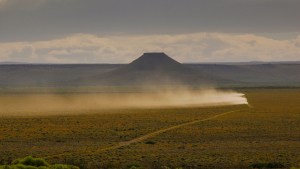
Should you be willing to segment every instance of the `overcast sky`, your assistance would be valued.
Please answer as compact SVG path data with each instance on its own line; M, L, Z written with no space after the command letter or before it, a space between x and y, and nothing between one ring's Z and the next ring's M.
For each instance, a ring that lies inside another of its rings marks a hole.
M0 61L59 63L126 63L139 56L144 52L159 51L165 52L181 62L263 61L287 61L300 60L300 0L294 0L0 0Z

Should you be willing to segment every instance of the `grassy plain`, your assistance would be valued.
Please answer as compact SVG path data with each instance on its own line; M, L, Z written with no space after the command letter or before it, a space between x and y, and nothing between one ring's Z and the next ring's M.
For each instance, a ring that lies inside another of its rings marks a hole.
M46 158L50 162L76 165L82 168L153 168L157 169L166 167L173 168L179 167L186 168L249 168L252 164L265 163L280 163L286 168L299 167L300 163L300 89L244 89L240 91L245 93L252 108L244 105L202 108L150 109L96 110L85 110L82 115L47 116L7 117L0 117L0 164L6 164L17 158L29 155ZM186 126L165 132L141 142L115 149L105 151L101 150L155 131L195 120L203 119L232 110L242 110L213 119Z

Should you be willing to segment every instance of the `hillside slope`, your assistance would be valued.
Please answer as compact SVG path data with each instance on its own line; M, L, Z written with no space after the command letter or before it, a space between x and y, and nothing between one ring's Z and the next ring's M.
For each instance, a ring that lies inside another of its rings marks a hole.
M129 64L116 69L109 72L104 73L100 75L84 77L77 80L77 84L87 85L156 85L185 84L202 84L204 85L216 81L213 75L208 76L176 61L171 58L163 53L145 53L140 57ZM76 84L74 80L71 84Z

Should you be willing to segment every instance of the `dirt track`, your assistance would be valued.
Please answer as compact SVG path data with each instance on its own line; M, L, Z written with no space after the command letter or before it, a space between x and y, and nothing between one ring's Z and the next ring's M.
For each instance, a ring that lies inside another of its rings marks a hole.
M231 111L220 114L210 117L203 119L193 121L177 125L169 127L164 129L158 130L153 132L131 140L123 142L120 142L117 146L113 146L110 148L120 148L118 147L128 146L132 144L144 141L147 139L154 137L162 133L172 130L189 125L191 125L200 122L206 121L217 118L221 116L222 116L235 112L240 111L241 110L234 110L236 111ZM106 149L104 150L108 150L110 149Z
M116 149L127 146L144 141L148 139L171 130L174 130L179 128L197 123L206 121L210 120L233 113L240 111L242 110L233 110L235 111L231 111L223 113L209 117L204 119L200 119L173 126L155 131L128 141L121 142L115 145L108 147L100 149L90 152L82 152L81 155L86 154L86 155L90 155L100 153L107 151ZM45 157L42 157L47 159L51 158L60 157L58 156L72 155L72 153L63 153L61 154L53 155Z

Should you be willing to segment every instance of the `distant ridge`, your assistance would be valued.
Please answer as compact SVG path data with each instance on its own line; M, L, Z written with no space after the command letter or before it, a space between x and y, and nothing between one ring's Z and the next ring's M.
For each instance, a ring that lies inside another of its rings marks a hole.
M24 64L28 64L30 63L24 62L16 62L10 61L12 62L8 61L2 61L4 62L0 62L0 65L17 65Z
M229 88L250 87L300 87L300 62L265 62L248 64L242 63L223 63L181 64L164 53L144 53L142 56L128 64L23 64L25 63L12 64L12 62L6 62L0 66L0 89L24 87L28 88L42 87L49 88L87 87L132 86L136 86L148 84L155 86L160 85L185 85L200 86L208 83L212 83L216 86Z

